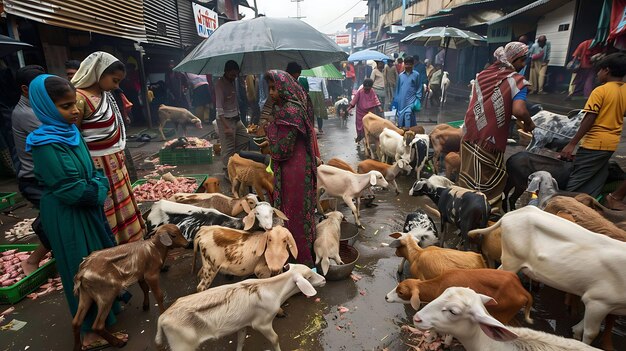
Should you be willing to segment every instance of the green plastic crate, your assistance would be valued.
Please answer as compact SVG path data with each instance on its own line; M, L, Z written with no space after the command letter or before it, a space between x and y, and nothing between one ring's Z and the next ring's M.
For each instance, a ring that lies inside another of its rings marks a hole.
M202 185L204 183L208 176L207 174L193 174L189 175L178 175L175 177L194 178L196 181L197 187L195 191L193 191L197 193ZM134 190L134 188L147 182L147 179L143 178L145 179L140 179L134 182L131 186Z
M17 192L12 192L14 193L0 193L0 210L13 206L16 202L16 198Z
M159 154L160 164L166 165L185 165L208 164L212 163L213 157L213 152L212 148L186 148L184 149L160 149Z
M36 290L50 278L56 274L56 270L55 259L53 258L48 262L39 268L34 272L25 278L14 284L12 286L0 288L0 304L15 304L32 292ZM17 244L13 245L0 245L0 252L16 249L19 251L32 251L37 248L38 244Z
M462 124L463 126L464 120L459 120L457 121L453 121L446 123L449 125L455 128L460 128Z

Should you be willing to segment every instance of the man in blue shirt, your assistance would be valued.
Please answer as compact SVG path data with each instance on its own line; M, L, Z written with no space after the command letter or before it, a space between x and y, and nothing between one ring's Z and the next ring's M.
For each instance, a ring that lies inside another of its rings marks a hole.
M413 70L414 62L415 62L413 57L409 57L404 60L404 71L399 75L396 90L395 99L397 106L397 118L399 127L410 127L416 125L416 114L421 108L422 88L419 73Z
M551 46L547 40L545 35L541 35L531 47L528 54L531 59L530 70L530 75L531 93L546 94L543 90L548 65L550 60Z

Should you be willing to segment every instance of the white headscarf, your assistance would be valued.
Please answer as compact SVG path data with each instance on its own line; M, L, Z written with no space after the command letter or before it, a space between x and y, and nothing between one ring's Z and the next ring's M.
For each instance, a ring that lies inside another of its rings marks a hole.
M527 55L528 51L528 47L526 44L519 42L515 41L509 43L504 47L500 47L495 50L494 56L498 61L506 66L514 69L511 63L521 56Z
M98 51L91 54L84 60L82 62L79 69L71 80L72 84L77 88L82 89L90 87L98 82L103 72L112 64L119 61L115 56L105 52Z

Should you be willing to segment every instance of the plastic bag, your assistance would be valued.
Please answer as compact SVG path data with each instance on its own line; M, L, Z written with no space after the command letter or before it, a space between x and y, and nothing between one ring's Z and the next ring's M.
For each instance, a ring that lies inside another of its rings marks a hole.
M418 112L421 111L421 107L422 109L420 98L416 99L412 107L412 109L414 112Z

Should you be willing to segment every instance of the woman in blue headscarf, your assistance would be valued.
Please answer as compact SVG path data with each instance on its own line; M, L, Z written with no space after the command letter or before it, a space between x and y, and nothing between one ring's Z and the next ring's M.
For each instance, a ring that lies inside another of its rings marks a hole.
M102 174L96 171L88 149L76 126L79 116L79 112L76 106L76 89L65 79L50 75L40 75L31 82L29 89L29 100L34 112L43 125L28 135L26 142L26 151L32 152L35 176L44 187L40 208L42 225L49 238L52 250L56 259L56 265L62 281L66 298L72 315L76 313L78 302L74 294L74 286L73 281L82 260L94 251L114 246L114 239L103 210L103 206L109 189L108 179ZM87 315L81 329L83 333L83 350L92 348L97 344L102 344L104 340L90 330L96 315L95 303ZM115 318L111 312L107 319L107 325L114 324ZM122 335L124 341L128 337Z

